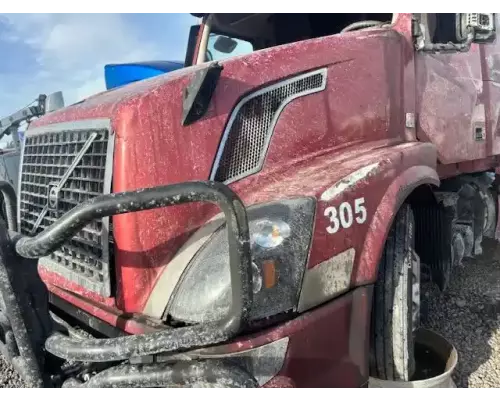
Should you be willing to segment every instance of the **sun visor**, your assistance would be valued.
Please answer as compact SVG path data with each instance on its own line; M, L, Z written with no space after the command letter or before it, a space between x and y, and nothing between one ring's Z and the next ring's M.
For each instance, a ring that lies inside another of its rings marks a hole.
M262 13L217 13L212 15L212 25L215 30L219 30L227 34L242 37L252 38L256 37L265 38L271 38L273 34L273 26L269 18L274 14Z
M206 15L208 14L208 8L192 8L191 11L191 15L194 17L198 18L202 18Z

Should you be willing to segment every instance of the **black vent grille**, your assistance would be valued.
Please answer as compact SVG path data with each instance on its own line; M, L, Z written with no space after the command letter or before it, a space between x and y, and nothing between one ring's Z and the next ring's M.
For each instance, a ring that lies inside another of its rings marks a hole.
M268 142L274 127L276 115L281 111L282 107L292 99L322 90L324 87L326 75L324 71L315 72L283 82L260 91L248 98L242 101L235 111L228 127L229 131L220 159L216 167L215 180L222 182L234 181L243 177L247 176L260 170L267 148Z
M21 233L32 236L43 230L80 203L109 191L106 175L109 139L109 129L69 130L30 135L26 136L23 155L19 202L19 224ZM86 288L105 296L110 296L109 246L108 233L108 219L93 221L57 251L42 260L42 265L60 274ZM48 194L49 186L57 185L72 167L74 168L60 188L57 205L51 209L48 205Z

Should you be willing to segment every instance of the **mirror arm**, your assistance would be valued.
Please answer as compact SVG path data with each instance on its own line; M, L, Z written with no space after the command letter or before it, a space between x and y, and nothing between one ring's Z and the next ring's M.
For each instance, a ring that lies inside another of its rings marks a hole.
M47 96L41 93L36 100L37 104L30 106L28 106L5 118L0 119L0 138L7 134L8 135L18 131L17 130L22 122L29 122L34 118L40 117L44 115L48 112L54 111L64 106L64 102L61 92L57 92ZM58 95L57 101L53 104L55 99L54 95Z
M431 44L426 44L423 49L425 51L431 52L448 51L452 51L465 52L469 51L470 47L474 40L474 33L472 29L469 29L465 43L456 44L452 42L444 43Z
M416 47L417 51L432 52L432 53L439 52L455 51L462 52L468 52L474 40L474 30L471 28L469 28L465 42L457 44L452 42L444 43L425 43L425 42L422 36L419 41L418 39Z
M210 13L205 19L204 25L202 27L201 39L199 43L198 52L196 62L196 64L201 64L205 62L206 50L207 50L209 34L212 28L212 21L213 17Z

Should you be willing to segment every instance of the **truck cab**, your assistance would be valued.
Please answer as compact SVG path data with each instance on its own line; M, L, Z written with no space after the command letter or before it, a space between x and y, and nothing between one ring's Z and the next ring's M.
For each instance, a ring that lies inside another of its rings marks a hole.
M462 259L480 254L483 237L496 238L499 112L497 14L196 14L202 21L191 29L185 68L105 92L35 120L25 134L17 200L4 184L2 192L18 218L8 218L1 232L5 245L0 247L0 267L5 319L3 348L32 386L97 387L115 386L366 387L369 377L408 382L415 374L413 338L420 324L420 280L431 279L444 291Z

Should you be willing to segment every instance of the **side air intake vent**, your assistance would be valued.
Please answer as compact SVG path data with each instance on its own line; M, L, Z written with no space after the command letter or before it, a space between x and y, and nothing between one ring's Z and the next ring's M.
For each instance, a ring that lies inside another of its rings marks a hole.
M286 105L296 98L321 91L326 87L326 69L321 69L286 80L259 90L244 98L237 105L232 113L225 131L222 140L215 162L211 178L213 180L228 183L232 182L259 171L262 167L271 137L280 114Z

